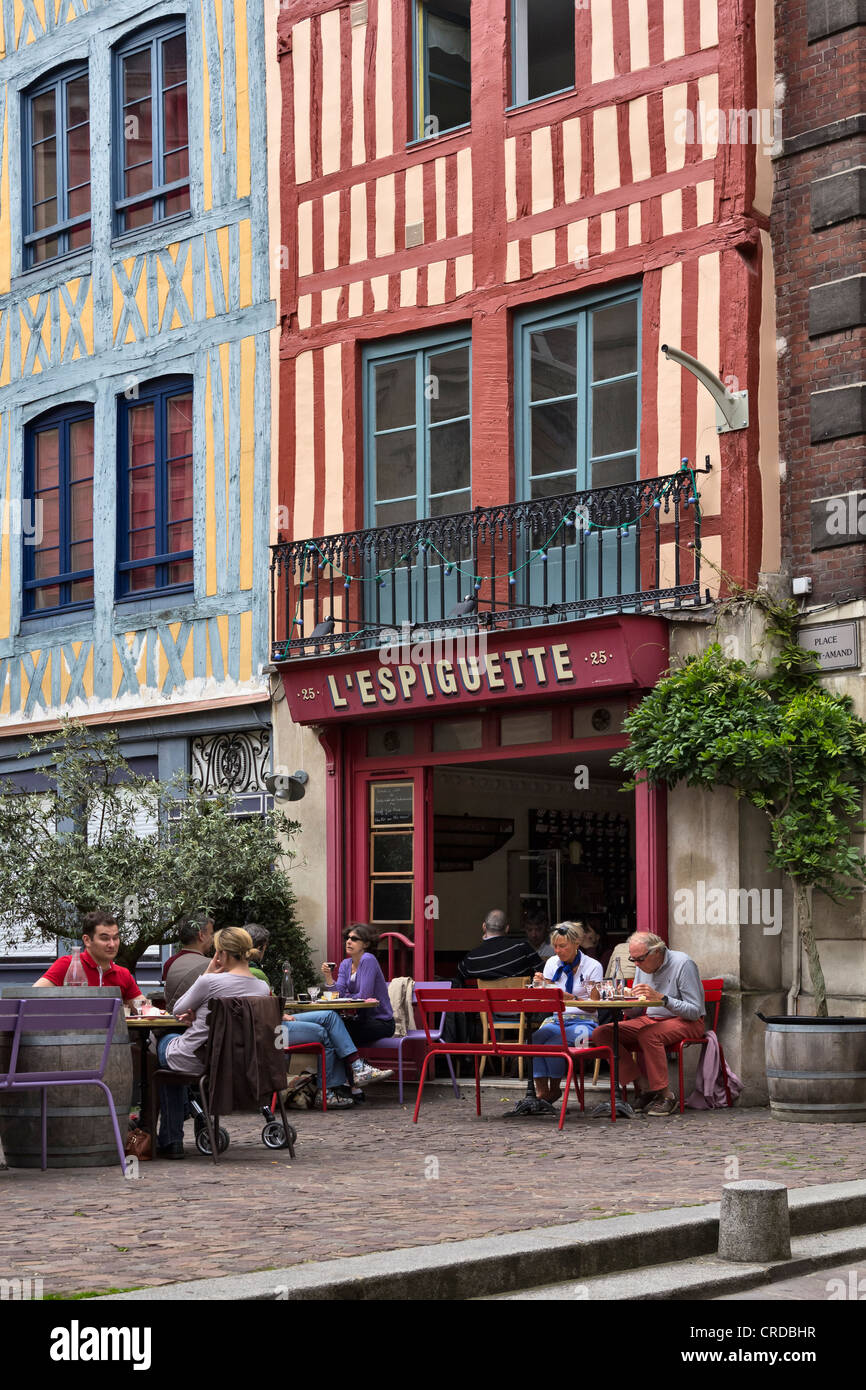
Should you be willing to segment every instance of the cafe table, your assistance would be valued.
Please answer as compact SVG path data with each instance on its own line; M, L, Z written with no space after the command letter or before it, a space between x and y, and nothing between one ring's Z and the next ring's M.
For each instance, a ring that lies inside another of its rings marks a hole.
M378 1007L378 1001L357 1000L345 998L330 1000L321 998L315 1001L284 1000L284 1013L297 1013L328 1010L342 1013L373 1009Z
M610 1009L613 1014L612 1022L613 1032L612 1048L614 1061L614 1082L615 1104L617 1118L621 1117L632 1118L635 1114L632 1106L620 1098L619 1065L619 1024L621 1016L629 1010L646 1009L648 1005L645 999L632 999L617 998L613 999L579 999L579 1008L583 1011ZM600 1102L589 1114L593 1116L609 1113L608 1102ZM592 1046L591 1035L587 1045Z
M147 1066L148 1044L151 1032L161 1035L167 1032L182 1033L189 1025L180 1022L171 1015L154 1014L156 1015L126 1017L128 1032L140 1043L139 1072L140 1096L140 1124L144 1126L148 1113L149 1086L147 1076Z

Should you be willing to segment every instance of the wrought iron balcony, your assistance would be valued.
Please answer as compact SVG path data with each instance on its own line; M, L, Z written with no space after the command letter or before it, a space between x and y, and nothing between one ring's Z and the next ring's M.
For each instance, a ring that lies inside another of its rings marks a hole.
M700 504L695 475L709 471L684 468L675 474L607 487L313 539L282 542L272 547L271 602L272 659L276 661L374 647L411 631L414 641L423 633L530 626L612 613L657 611L700 602Z

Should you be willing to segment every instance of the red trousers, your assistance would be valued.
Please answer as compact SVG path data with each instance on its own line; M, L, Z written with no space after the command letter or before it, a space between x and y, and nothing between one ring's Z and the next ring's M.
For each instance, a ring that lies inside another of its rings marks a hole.
M657 1018L644 1015L619 1024L619 1076L621 1085L625 1085L640 1078L646 1083L644 1089L663 1090L668 1087L668 1073L666 1049L687 1038L701 1038L705 1031L704 1019L689 1021L676 1018ZM613 1037L613 1024L604 1024L594 1030L588 1043L592 1046L605 1044L612 1047ZM637 1061L631 1056L637 1052Z

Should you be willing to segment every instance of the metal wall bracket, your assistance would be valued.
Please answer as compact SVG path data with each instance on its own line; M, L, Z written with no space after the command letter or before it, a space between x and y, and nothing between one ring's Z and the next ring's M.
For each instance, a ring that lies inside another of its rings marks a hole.
M661 352L668 358L692 373L714 398L717 408L717 420L716 427L719 434L740 430L748 427L749 422L748 399L748 390L730 392L717 374L689 354L680 349L672 348L665 344L661 346Z

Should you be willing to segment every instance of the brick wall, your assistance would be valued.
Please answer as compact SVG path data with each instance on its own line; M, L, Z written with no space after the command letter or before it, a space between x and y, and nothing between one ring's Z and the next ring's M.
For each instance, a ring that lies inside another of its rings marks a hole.
M772 230L776 262L778 335L785 345L780 356L781 454L787 472L783 488L783 549L795 575L812 575L813 603L866 594L866 265L863 252L866 215L866 119L862 116L866 49L866 5L863 0L776 0L776 70L785 84L781 156L776 161ZM814 501L863 491L846 511L852 517L862 499L863 533L857 540L848 530L833 532L831 544L813 548Z

